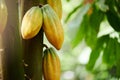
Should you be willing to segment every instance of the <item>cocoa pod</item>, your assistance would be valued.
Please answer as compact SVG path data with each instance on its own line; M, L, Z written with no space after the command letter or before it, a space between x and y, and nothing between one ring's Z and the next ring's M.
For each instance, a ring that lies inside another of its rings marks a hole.
M33 6L35 7L30 8L25 14L22 21L21 28L21 32L23 39L30 39L36 36L39 32L41 28L43 22L42 19L42 13L41 9L37 6Z
M47 48L44 52L44 54L42 62L42 66L43 70L42 68L43 72L44 80L60 80L60 61L59 57L56 52L55 52L53 48Z
M4 0L0 0L0 34L3 32L6 26L8 13L7 11L7 7Z
M64 39L64 33L62 25L57 15L53 9L48 5L50 4L47 4L42 7L43 17L43 29L48 40L55 48L59 50L62 46Z
M61 0L47 0L47 2L54 10L57 14L60 20L62 17L62 4Z

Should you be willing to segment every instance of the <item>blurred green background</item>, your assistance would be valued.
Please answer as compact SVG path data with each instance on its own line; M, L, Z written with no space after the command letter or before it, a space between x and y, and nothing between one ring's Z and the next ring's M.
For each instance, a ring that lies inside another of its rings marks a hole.
M120 28L120 1L118 0L62 0L63 13L62 22L65 34L64 44L63 45L61 50L57 52L60 57L61 63L61 70L62 74L61 76L61 80L119 80L120 74L120 62L119 64L120 58L120 32L119 34Z

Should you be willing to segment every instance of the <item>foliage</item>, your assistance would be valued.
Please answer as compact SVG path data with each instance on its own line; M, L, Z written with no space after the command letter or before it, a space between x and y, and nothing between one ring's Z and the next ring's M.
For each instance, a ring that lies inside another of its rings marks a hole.
M102 64L105 64L106 66L107 67L105 72L103 73L106 73L106 71L113 77L119 78L120 76L120 62L119 64L120 58L120 22L120 1L118 0L84 0L84 1L73 9L68 15L65 20L66 23L73 24L78 24L73 26L77 29L76 30L74 36L71 41L72 48L74 48L76 47L84 40L88 47L89 46L92 50L90 56L89 62L87 63L86 68L88 70L94 72L92 73L96 73L97 69L95 69L95 65L96 65L98 58L99 60L100 55L102 55ZM108 26L106 30L110 28L112 30L108 33L106 33L102 35L99 35L99 33L103 31L100 30L102 22L108 22ZM72 0L66 0L69 2ZM71 17L73 17L72 19L71 21ZM76 16L73 15L76 14Z

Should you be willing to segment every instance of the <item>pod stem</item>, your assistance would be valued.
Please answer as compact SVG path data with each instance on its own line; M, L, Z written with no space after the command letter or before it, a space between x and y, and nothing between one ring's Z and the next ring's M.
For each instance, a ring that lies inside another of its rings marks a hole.
M44 46L47 50L49 47L45 44L43 44L43 48Z
M41 8L43 5L44 4L39 4L39 8Z

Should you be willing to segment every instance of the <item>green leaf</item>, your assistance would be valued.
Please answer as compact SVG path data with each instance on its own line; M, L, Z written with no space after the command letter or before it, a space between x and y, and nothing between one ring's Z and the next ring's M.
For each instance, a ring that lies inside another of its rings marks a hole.
M105 42L106 43L109 38L109 35L105 35L99 38L98 39L95 47L92 51L90 57L88 64L86 66L87 70L93 70L95 64L97 59L98 59L99 56L101 51L103 50L103 46Z
M116 73L117 77L119 77L120 79L120 43L116 41L116 69L117 67Z
M68 25L69 26L75 27L79 27L80 26L82 21L83 21L84 15L86 14L90 7L90 4L89 4L82 6L79 11L76 15L73 20L72 19Z
M75 36L71 42L73 48L77 46L82 40L83 39L86 32L85 31L85 27L84 27L86 24L86 19L87 21L86 16L87 15L85 15L89 9L90 8L90 4L86 4L88 5L84 5L76 16L70 24L75 24L74 28L75 26L76 28L79 24L79 27L76 31L76 32Z
M106 0L106 4L109 6L109 10L115 15L118 15L118 13L120 9L120 1L118 0Z
M70 12L65 20L65 22L69 22L68 21L73 14L79 9L80 9L80 7L84 5L81 4L76 7Z
M95 46L97 39L97 31L96 33L95 29L91 28L92 27L88 25L86 29L87 29L85 35L85 41L87 45L93 49Z
M73 48L77 46L83 39L85 35L86 31L85 25L86 25L87 20L86 16L85 16L80 26L79 27L78 31L75 37L72 41L71 44L72 42L72 46Z
M114 30L119 32L120 30L120 23L119 25L120 21L120 7L118 6L120 3L116 3L120 1L116 0L106 0L106 3L109 7L109 9L106 13L109 24L111 25Z
M98 10L97 10L95 6L93 6L93 13L91 14L89 20L88 18L88 22L85 23L88 25L85 26L86 28L85 40L88 46L91 46L89 47L94 48L95 46L96 41L97 39L97 35L99 31L100 24L102 21L104 17L104 16L103 12L102 12Z
M120 0L115 0L116 11L117 11L119 15L120 17Z
M112 11L114 11L114 8L115 0L105 0L106 2L105 3L110 7L108 8Z
M107 7L109 6L105 4L105 0L97 0L96 5L101 11L106 12L109 8Z
M115 51L116 47L115 41L116 43L115 39L111 38L110 38L106 44L106 46L104 50L103 57L103 62L105 62L107 64L108 68L112 68L115 64L116 58L116 49ZM114 48L113 49L113 47L114 47Z
M116 15L110 11L109 11L105 14L107 14L107 19L109 23L112 27L113 29L119 32L120 30L120 19L117 15L116 13Z
M90 23L91 27L95 28L97 33L99 30L100 24L104 18L104 13L99 10L98 11L94 5L93 10L93 12L90 17Z
M68 27L69 27L68 32L69 32L68 37L70 35L71 39L72 39L72 42L74 42L75 41L75 46L74 47L76 47L76 45L78 45L80 41L79 41L79 39L77 40L77 38L79 35L81 36L83 34L81 34L81 31L80 34L77 34L80 31L80 27L82 23L84 18L84 15L87 13L88 10L89 10L90 4L85 5L82 7L78 13L75 18L75 16L73 20L68 23ZM72 34L69 33L74 32ZM76 43L76 39L78 43ZM75 39L75 40L74 39ZM73 41L74 40L74 41ZM73 43L74 44L74 43Z

